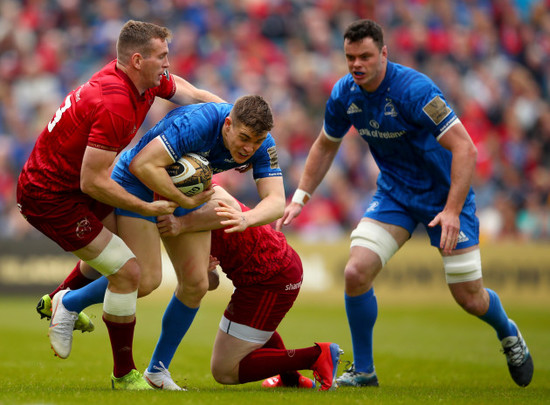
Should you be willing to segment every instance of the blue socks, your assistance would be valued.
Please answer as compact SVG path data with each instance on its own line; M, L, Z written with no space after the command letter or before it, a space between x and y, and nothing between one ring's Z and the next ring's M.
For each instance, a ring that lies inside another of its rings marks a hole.
M496 331L498 339L501 340L509 336L517 336L517 328L510 322L498 296L495 292L487 288L485 290L489 293L490 299L489 307L485 315L479 316L479 318L492 326Z
M377 301L373 287L370 290L360 296L352 297L345 295L345 304L348 321L351 333L355 370L358 372L372 373L374 371L373 356L373 330L378 314L378 308Z
M168 305L163 316L161 333L149 365L147 370L150 372L159 372L153 366L160 366L160 361L168 369L171 361L181 341L191 325L199 308L189 308L184 304L174 295Z
M71 290L64 295L62 300L63 304L67 310L79 313L87 307L91 305L103 302L108 283L108 279L103 276L77 290Z

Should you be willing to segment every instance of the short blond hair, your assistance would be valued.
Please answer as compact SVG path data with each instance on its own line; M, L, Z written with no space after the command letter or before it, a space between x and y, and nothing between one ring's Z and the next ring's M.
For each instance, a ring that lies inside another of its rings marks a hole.
M130 20L125 23L120 32L117 44L117 59L124 64L129 63L131 56L135 53L139 53L145 58L149 57L152 51L152 47L151 40L156 38L170 42L172 35L171 31L167 28L154 24L140 21Z

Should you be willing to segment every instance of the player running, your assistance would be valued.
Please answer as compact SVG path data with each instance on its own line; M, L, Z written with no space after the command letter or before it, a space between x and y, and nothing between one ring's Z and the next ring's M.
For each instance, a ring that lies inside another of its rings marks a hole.
M501 342L512 378L519 386L528 386L533 376L533 361L525 342L515 323L507 317L497 294L483 285L479 243L479 226L471 183L476 163L477 151L468 133L437 87L428 77L411 69L389 61L381 27L371 20L359 20L349 26L344 35L344 51L350 73L336 82L326 106L324 126L310 151L297 189L281 220L277 224L279 228L292 222L326 174L346 133L352 125L367 143L380 170L376 192L362 219L351 235L351 252L345 271L345 304L352 337L354 365L337 380L339 385L356 386L379 386L373 362L373 329L377 316L377 301L373 287L374 279L393 255L409 238L419 222L426 227L432 245L438 248L442 256L447 283L456 302L464 309L492 326Z
M35 146L19 177L17 192L18 207L27 221L65 250L74 253L80 260L62 288L72 288L88 283L97 271L108 278L108 287L105 293L103 319L109 332L114 360L113 380L120 389L147 389L135 367L131 350L135 320L136 299L141 270L133 252L117 235L117 226L112 207L120 207L152 216L171 213L178 205L168 201L144 201L129 193L109 176L116 157L134 137L156 97L174 100L178 103L187 103L192 100L207 101L222 101L217 96L194 87L184 80L168 73L168 44L172 35L167 28L139 21L128 21L121 30L117 44L117 59L106 65L87 82L68 94L64 101L37 139ZM94 329L88 318L76 312L67 311L61 303L65 291L56 291L42 300L39 309L41 314L51 318L48 338L57 357L65 358L70 354L63 342L72 336L73 326L87 332ZM193 198L197 205L208 200L210 193L204 193Z

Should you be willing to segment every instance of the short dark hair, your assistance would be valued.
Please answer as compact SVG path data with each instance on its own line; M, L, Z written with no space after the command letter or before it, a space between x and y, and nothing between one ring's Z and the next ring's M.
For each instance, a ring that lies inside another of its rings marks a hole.
M382 27L374 21L366 19L362 19L352 22L347 28L344 34L344 39L352 43L360 41L367 37L372 38L373 41L377 46L380 51L384 45L384 39Z
M169 29L155 24L140 21L130 20L125 23L120 32L117 44L117 58L123 63L129 63L131 55L137 52L141 54L146 58L150 56L152 49L151 40L155 38L163 40L170 41L172 34Z
M240 123L253 130L257 134L261 134L270 131L273 127L273 117L271 109L268 103L260 95L246 95L238 98L235 103L230 114L234 121Z

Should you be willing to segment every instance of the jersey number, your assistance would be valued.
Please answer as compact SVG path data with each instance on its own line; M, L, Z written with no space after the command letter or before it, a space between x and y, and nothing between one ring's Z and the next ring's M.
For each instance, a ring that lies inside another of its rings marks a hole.
M48 131L51 132L54 128L56 124L60 121L62 115L67 109L71 107L70 95L68 95L65 100L65 104L57 110L54 117L51 122L48 123Z

